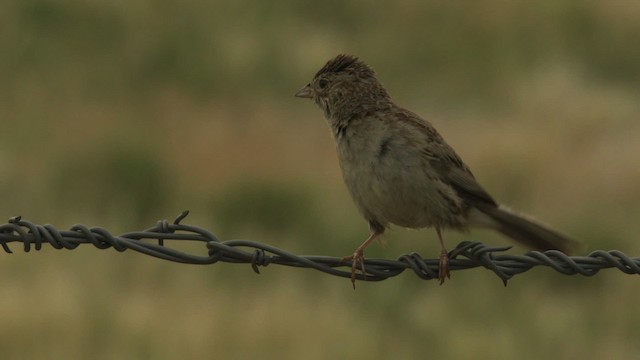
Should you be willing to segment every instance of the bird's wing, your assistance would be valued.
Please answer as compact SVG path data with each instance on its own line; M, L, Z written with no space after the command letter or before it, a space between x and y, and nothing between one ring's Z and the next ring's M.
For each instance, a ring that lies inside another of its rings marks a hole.
M496 202L476 180L468 169L464 169L455 167L450 169L450 170L446 175L450 183L462 197L473 202L489 203L489 204L497 206Z
M454 150L444 140L434 127L427 121L410 111L402 108L398 108L395 118L413 128L420 128L419 137L414 143L418 144L422 148L421 153L431 165L436 169L442 180L451 185L458 193L462 198L471 203L480 203L495 206L499 206L496 202L476 180L471 171ZM415 131L410 133L415 135Z
M428 159L431 165L437 169L443 180L451 185L458 193L464 199L472 203L479 203L489 204L497 206L496 201L488 193L477 181L468 167L449 145L445 142L439 134L432 138L430 143L424 148L423 153Z

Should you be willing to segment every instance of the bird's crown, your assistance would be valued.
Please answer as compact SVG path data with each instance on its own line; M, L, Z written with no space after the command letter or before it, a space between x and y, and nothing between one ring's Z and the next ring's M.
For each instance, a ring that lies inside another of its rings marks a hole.
M355 56L345 54L341 54L330 60L316 73L315 78L316 78L324 74L328 74L332 73L336 74L341 73L348 73L364 77L371 76L372 78L375 74L374 70Z

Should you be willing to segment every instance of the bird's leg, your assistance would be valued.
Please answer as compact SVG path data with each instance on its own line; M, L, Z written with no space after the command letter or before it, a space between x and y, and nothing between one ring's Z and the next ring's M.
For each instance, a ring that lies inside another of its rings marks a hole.
M449 260L448 253L445 247L442 237L440 229L437 225L435 228L437 233L440 244L441 250L439 258L439 277L440 285L444 284L445 278L450 278L449 267Z
M385 227L379 224L370 221L370 230L371 232L369 236L362 244L357 247L352 255L341 258L345 262L350 261L352 269L351 274L351 279L354 290L355 288L356 272L358 265L366 279L366 275L364 263L364 250L377 238L384 233Z

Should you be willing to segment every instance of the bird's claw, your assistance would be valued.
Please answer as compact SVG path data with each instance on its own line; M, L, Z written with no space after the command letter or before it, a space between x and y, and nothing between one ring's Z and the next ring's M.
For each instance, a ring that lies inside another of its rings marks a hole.
M448 253L446 249L442 249L440 254L439 261L439 278L440 284L441 286L444 282L446 278L450 278L449 265L449 260Z
M366 274L364 262L364 256L363 251L358 249L350 256L343 257L342 260L344 262L351 262L351 279L352 285L355 291L356 284L355 286L356 280L356 272L359 265L361 272L365 278Z

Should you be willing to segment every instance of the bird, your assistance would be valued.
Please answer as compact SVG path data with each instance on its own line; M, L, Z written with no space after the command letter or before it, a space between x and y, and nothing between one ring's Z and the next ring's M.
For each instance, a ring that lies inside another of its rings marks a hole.
M310 99L322 110L335 141L338 160L345 184L360 213L368 223L370 234L352 253L341 260L351 264L351 282L355 290L357 267L361 270L365 281L364 250L392 225L413 229L434 228L440 245L438 277L441 286L450 277L448 252L442 237L443 230L448 229L467 232L472 228L490 228L530 248L541 251L553 249L568 253L576 246L575 240L527 216L498 203L478 182L469 168L429 121L395 103L371 67L354 55L340 54L330 60L318 71L310 82L295 93L295 97Z

